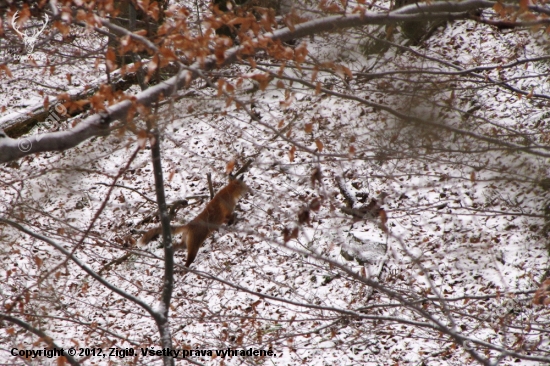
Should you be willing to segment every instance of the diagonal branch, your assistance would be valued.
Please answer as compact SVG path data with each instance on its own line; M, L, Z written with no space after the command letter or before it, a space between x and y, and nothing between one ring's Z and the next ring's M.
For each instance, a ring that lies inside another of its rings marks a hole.
M50 337L40 329L34 327L26 322L19 319L3 313L0 313L0 320L4 320L17 325L26 330L38 336L50 346L56 349L61 350L62 348L54 342L52 338ZM69 364L76 366L81 365L78 361L71 356L64 352L63 351L63 355ZM63 364L62 362L58 364Z
M13 221L4 218L0 218L0 222L7 224L26 234L31 236L52 246L69 258L85 272L97 281L112 291L124 298L140 306L152 316L156 321L159 317L159 314L150 307L150 306L140 299L124 291L113 285L98 274L92 269L82 262L60 244L53 240L40 234L34 232Z
M422 124L444 129L457 134L467 136L482 141L509 149L519 151L524 151L530 154L543 157L550 157L550 153L540 150L548 150L547 146L540 145L532 146L525 146L504 141L500 139L478 134L470 131L457 128L443 123L435 122L403 113L387 105L376 103L356 95L352 95L334 91L326 88L321 88L318 90L328 95L335 96L344 99L356 101L367 106L382 110L404 121ZM298 83L311 88L316 88L315 84L302 79L283 75L279 75L265 68L257 67L260 70L267 72L276 77Z

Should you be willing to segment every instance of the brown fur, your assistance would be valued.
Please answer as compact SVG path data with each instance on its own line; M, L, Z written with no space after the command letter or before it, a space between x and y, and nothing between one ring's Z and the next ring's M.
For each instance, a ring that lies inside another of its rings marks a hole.
M206 206L199 215L186 225L182 226L171 226L172 235L179 234L183 234L182 241L178 244L174 245L174 250L179 250L187 247L188 252L185 266L189 267L194 260L200 247L210 234L219 228L222 224L227 223L232 220L235 207L238 201L249 189L247 185L240 179L232 179L229 184L222 188ZM147 243L162 232L162 228L155 228L150 230L141 238L140 242L141 246Z

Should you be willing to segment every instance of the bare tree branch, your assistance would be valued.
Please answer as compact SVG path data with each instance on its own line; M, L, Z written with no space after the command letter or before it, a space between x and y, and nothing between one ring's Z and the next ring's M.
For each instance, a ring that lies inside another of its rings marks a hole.
M15 222L5 218L0 218L0 222L7 224L26 234L44 242L52 246L69 258L83 270L94 279L112 291L124 298L138 305L148 312L152 317L156 319L159 317L159 313L154 310L147 304L138 298L116 287L106 280L64 248L64 247L53 240L30 230Z
M51 347L58 349L63 349L54 342L52 338L47 335L46 333L19 319L4 313L0 313L0 320L4 320L17 325L26 330L38 336ZM65 352L63 356L71 365L76 366L81 365L78 361L71 356L66 353Z
M160 146L160 134L157 121L152 121L148 124L154 124L152 130L152 134L150 138L151 152L154 174L155 184L155 188L159 210L159 214L162 227L162 234L165 255L164 262L164 278L159 309L159 315L156 319L160 335L162 347L172 349L172 337L170 328L169 317L170 304L174 285L174 250L172 242L170 223L171 218L166 203L162 170ZM175 362L171 355L163 355L163 362L165 366L173 366Z
M319 88L323 93L339 97L343 99L353 100L368 106L382 110L404 121L412 122L431 126L473 138L478 140L505 147L508 149L519 151L524 151L530 154L543 157L550 157L550 153L535 149L548 150L548 146L543 145L535 146L525 146L512 143L499 139L490 137L441 123L417 117L403 113L395 109L383 104L372 102L364 98L355 95L351 95L324 88ZM290 80L312 88L316 87L313 83L299 78L290 77L282 75L278 75L266 69L258 67L258 68L282 79Z

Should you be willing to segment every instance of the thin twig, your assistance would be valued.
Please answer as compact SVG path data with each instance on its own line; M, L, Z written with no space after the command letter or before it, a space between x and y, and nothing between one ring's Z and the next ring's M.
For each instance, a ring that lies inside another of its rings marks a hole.
M248 171L253 161L254 160L250 159L233 175L236 177Z
M112 184L100 182L99 182L95 184L107 186L112 187L110 186L117 187L127 189L132 191L138 194L144 198L148 201L156 204L156 201L149 198L145 195L137 190L133 188L122 185L116 184Z
M207 173L208 188L209 190L210 195L210 199L211 201L214 197L214 191L211 177L211 173Z

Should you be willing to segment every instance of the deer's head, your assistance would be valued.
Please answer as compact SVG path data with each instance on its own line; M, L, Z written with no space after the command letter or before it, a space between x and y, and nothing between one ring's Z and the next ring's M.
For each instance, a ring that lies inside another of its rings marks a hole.
M26 33L22 33L18 28L16 21L18 17L19 11L16 11L12 18L12 28L21 36L22 36L25 47L26 52L29 54L33 52L36 43L39 35L43 32L48 22L49 18L47 14L45 14L44 24L40 30L34 30L32 34L30 35Z

